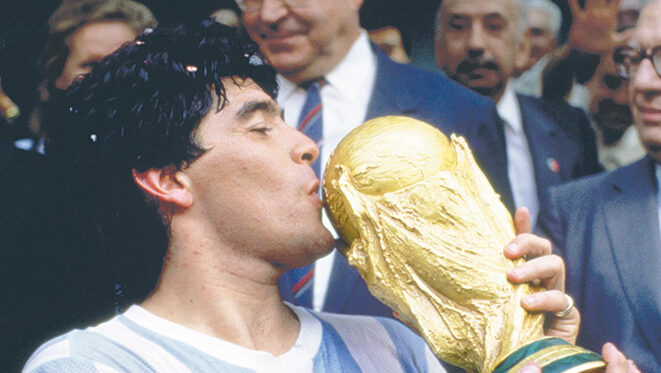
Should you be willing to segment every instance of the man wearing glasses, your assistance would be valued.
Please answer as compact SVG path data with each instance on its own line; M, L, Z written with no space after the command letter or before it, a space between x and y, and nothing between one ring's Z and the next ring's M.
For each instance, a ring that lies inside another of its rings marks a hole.
M661 1L655 0L644 7L629 47L618 50L614 56L620 74L629 80L628 94L636 129L647 153L644 158L628 166L562 186L551 190L552 208L544 218L555 246L563 254L567 267L567 290L574 298L584 317L577 344L596 349L607 340L615 343L645 372L661 372L661 240L660 226L661 202L659 187L661 183Z

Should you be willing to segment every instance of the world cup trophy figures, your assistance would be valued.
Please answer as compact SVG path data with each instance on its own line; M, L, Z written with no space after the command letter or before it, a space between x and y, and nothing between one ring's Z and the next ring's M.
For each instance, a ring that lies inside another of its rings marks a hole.
M540 289L528 284L513 284L507 280L506 272L519 263L503 257L502 248L516 236L511 217L477 165L465 141L454 135L449 139L434 127L412 118L390 116L371 120L352 131L336 148L327 165L323 182L324 199L333 223L348 246L343 251L350 264L357 267L372 293L399 314L400 318L419 331L437 356L455 365L477 372L498 372L515 371L528 360L535 359L546 372L570 371L577 372L586 371L605 365L598 355L554 338L545 338L543 334L544 313L530 313L520 306L521 298Z

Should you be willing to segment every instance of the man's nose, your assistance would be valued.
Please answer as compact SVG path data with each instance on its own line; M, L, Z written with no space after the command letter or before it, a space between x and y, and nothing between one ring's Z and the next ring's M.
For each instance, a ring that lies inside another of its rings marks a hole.
M469 54L476 54L481 55L485 49L486 43L485 33L481 25L477 24L470 28L470 33L468 38L467 47Z

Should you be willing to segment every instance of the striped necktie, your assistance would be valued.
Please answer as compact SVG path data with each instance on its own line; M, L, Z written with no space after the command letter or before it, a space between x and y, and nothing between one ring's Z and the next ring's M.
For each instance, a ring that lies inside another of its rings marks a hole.
M323 144L323 131L322 108L320 95L320 91L325 83L324 78L305 84L307 94L306 99L299 118L297 129L313 140L317 145L321 153L321 148ZM319 156L312 165L313 169L318 177L321 177L321 156Z
M299 118L297 129L309 137L316 143L320 150L323 143L323 131L322 108L320 95L320 91L325 82L323 78L303 85L307 92L306 100ZM290 271L293 285L291 289L295 300L296 304L310 308L312 309L314 264L312 264L299 268ZM320 155L311 166L318 177L321 177Z

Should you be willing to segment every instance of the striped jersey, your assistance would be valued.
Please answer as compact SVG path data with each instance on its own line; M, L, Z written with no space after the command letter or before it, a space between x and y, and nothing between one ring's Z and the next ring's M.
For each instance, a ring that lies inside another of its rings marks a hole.
M290 306L298 317L301 325L299 336L292 348L278 357L263 351L251 350L193 330L157 316L135 304L124 313L96 326L81 330L75 330L47 342L38 349L28 361L23 371L28 373L49 372L272 372L321 372L325 373L370 372L445 372L422 338L395 320L367 316L355 316L313 312L301 307Z

